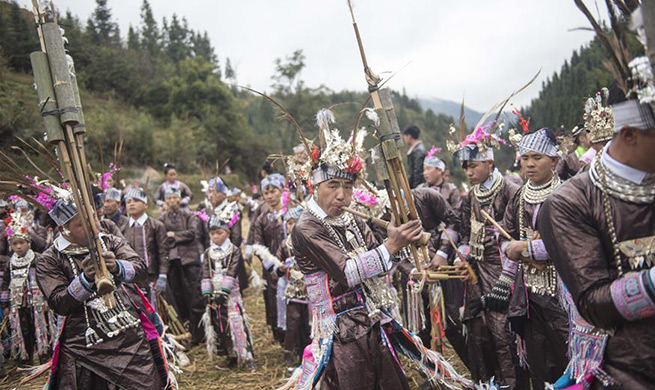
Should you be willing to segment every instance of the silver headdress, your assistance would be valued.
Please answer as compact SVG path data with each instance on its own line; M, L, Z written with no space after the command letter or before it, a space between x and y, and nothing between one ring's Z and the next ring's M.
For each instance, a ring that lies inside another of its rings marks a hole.
M338 129L330 129L330 124L334 122L334 115L329 109L321 109L316 116L316 122L319 128L322 147L310 144L311 152L307 159L300 160L294 156L289 157L287 161L290 173L294 178L313 185L317 185L324 181L337 178L355 181L365 170L363 142L367 134L365 130L354 131L349 140L345 141L340 135Z

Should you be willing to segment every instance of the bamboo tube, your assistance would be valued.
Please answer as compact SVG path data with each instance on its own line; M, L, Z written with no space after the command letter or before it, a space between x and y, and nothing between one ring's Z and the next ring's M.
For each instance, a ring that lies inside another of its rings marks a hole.
M461 280L466 278L466 276L460 275L454 275L446 274L438 272L429 271L417 272L419 271L411 273L412 278L420 279L425 275L427 282L436 282L444 280L452 280L456 279Z
M48 142L55 144L64 140L61 124L59 120L59 116L56 112L57 106L57 101L55 95L46 53L42 51L35 51L30 54L30 58L39 102L39 106L41 111L45 126L46 134Z
M463 264L465 264L467 271L470 276L472 285L478 285L478 279L476 274L474 270L463 254L459 251L456 245L445 227L445 226L442 222L442 226L444 227L443 231L445 234L451 246L455 251L458 257Z
M95 260L96 270L96 281L98 292L105 297L106 302L111 308L115 302L113 296L114 285L110 278L102 254L102 244L99 238L95 217L83 148L83 144L78 144L73 133L73 127L80 123L79 106L79 94L77 102L64 49L63 39L59 26L55 23L45 23L45 12L38 3L34 0L35 14L42 52L32 53L31 58L35 65L35 80L37 84L37 93L45 108L59 111L53 116L59 120L60 126L55 126L51 119L45 119L50 143L57 145L63 171L72 190L72 194L85 230L88 246L93 249L91 253Z
M482 208L480 211L481 215L489 221L493 226L497 228L502 235L507 239L509 240L513 240L512 236L497 222L484 210Z
M374 217L359 211L344 206L343 210L362 218L384 228L387 228L390 222L379 218ZM418 242L422 245L427 245L430 239L431 234L427 232L423 232Z

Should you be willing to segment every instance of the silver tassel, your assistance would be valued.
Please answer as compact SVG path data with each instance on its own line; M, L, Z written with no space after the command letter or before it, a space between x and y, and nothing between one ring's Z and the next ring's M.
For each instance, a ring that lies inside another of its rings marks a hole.
M406 288L407 303L406 314L407 318L406 321L407 329L412 333L416 334L425 328L425 316L422 299L420 286L408 284Z
M86 343L88 348L89 348L95 345L104 341L102 338L100 338L96 331L92 328L88 327L85 334Z

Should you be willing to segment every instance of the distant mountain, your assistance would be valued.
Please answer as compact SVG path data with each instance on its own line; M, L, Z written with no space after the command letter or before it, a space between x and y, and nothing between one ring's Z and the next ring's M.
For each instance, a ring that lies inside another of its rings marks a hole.
M421 107L425 110L431 109L436 114L442 114L452 116L456 122L458 121L460 113L460 107L461 103L434 97L428 98L418 98ZM467 107L465 107L465 116L467 127L471 128L479 121L483 114Z

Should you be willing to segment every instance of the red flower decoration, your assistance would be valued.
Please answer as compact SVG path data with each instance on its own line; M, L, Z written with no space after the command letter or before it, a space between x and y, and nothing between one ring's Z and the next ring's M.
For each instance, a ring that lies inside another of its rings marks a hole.
M6 217L4 220L4 223L8 225L10 224L12 220L11 219L10 217Z
M344 170L347 172L356 175L361 171L363 167L363 163L359 157L358 156L354 156L349 159L348 167Z
M524 133L528 133L529 131L529 120L526 120L518 109L514 107L515 108L511 111L519 118L519 123L523 129Z
M24 235L25 234L27 233L27 229L25 227L21 227L21 231Z
M306 186L308 190L309 194L313 194L314 192L313 186L312 186L309 177L306 181Z
M311 156L314 163L318 162L319 156L319 148L316 146L315 146L312 152Z

